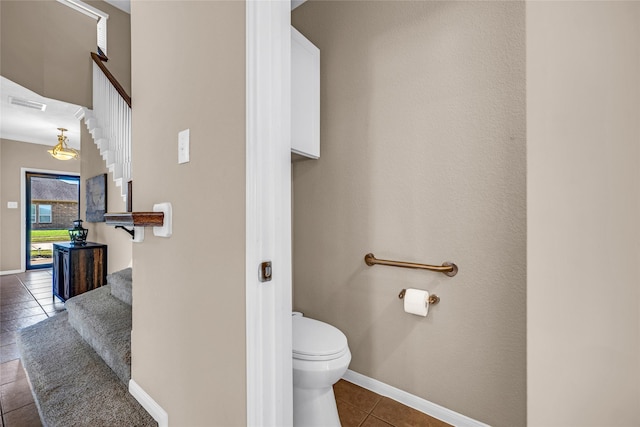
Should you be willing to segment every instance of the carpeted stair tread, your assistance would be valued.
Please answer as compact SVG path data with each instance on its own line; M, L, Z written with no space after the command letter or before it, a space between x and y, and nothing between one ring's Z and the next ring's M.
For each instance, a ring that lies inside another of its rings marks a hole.
M130 306L132 305L132 268L127 268L107 275L107 282L111 287L111 291L112 295Z
M128 384L130 378L131 352L131 334L132 324L131 307L111 295L110 284L100 288L81 294L66 301L65 306L69 315L69 323L96 352L121 380L124 384Z
M68 322L68 313L61 313L50 318L21 330L17 333L17 343L25 369L29 378L41 417L45 425L51 427L100 426L158 426L155 421L128 392L126 387L115 374L101 359Z

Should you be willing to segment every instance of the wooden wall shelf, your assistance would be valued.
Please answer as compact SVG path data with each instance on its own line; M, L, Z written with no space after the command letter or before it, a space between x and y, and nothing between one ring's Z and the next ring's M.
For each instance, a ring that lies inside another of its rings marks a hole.
M104 216L106 224L116 226L132 226L141 227L152 226L159 227L163 226L164 218L164 212L124 212L122 213L105 213Z

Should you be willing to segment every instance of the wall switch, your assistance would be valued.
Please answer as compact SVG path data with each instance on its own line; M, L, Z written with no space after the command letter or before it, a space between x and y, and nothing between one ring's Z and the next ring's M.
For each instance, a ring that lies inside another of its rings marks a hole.
M190 131L191 130L187 129L182 131L178 133L178 141L179 145L178 150L178 163L181 164L186 163L190 161L190 152L189 154L190 149L189 144L190 146Z
M7 208L10 209L17 209L18 207L18 202L12 201L8 201L7 204Z

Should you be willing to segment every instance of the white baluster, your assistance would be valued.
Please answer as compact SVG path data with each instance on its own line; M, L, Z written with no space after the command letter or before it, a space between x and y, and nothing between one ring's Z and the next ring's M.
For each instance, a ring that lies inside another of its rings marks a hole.
M90 119L84 119L97 145L116 184L121 187L121 193L124 200L126 195L126 184L131 178L131 109L96 64L94 62L93 75L93 111Z

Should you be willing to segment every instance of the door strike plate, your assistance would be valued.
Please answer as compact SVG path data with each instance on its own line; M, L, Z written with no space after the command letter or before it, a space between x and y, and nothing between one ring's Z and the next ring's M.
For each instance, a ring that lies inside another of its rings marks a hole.
M271 261L265 261L260 264L259 274L259 278L260 282L266 282L271 281L272 277L272 265Z

